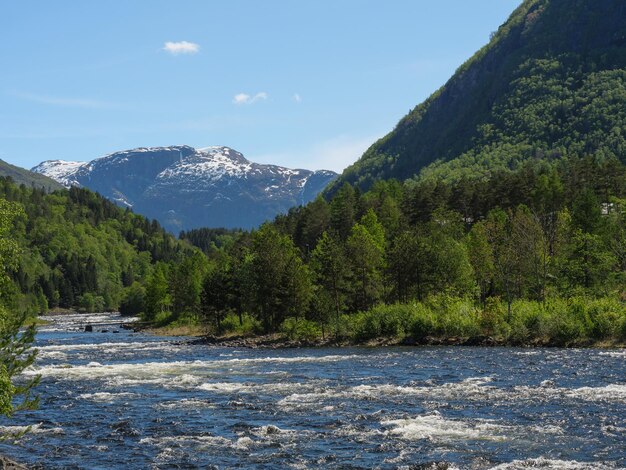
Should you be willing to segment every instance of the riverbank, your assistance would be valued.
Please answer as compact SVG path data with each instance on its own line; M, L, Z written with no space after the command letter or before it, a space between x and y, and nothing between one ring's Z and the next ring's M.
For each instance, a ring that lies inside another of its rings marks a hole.
M271 334L265 334L264 326L258 318L245 313L241 316L230 314L221 319L219 334L215 334L214 323L201 324L196 317L177 316L162 319L158 322L135 326L157 335L170 336L194 336L201 343L238 347L261 347L270 348L362 345L371 346L415 345L549 347L581 347L620 348L626 346L626 301L617 297L593 297L552 298L542 301L517 300L509 306L497 299L489 299L483 306L470 299L441 295L429 298L423 302L388 304L379 304L366 311L327 317L324 323L301 317L288 317L272 328Z
M626 342L616 339L593 340L589 339L580 339L565 343L547 338L538 338L526 343L512 342L500 337L486 335L470 336L428 336L418 339L410 337L378 337L360 341L348 338L337 339L333 337L299 338L292 338L282 333L250 335L227 334L218 336L205 334L204 329L197 325L159 326L144 324L126 324L129 329L156 336L181 337L192 337L191 344L239 348L262 349L313 348L362 346L363 347L420 346L511 347L561 347L576 348L621 349L626 348Z

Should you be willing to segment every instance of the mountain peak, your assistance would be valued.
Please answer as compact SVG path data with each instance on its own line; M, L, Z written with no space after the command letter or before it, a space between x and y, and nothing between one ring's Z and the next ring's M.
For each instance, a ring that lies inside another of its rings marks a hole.
M214 227L220 226L250 228L270 219L296 205L305 204L316 197L337 175L330 171L311 171L250 162L239 152L227 146L211 146L197 149L185 145L164 147L143 147L111 153L87 163L58 160L43 162L31 170L49 176L67 186L83 186L96 191L121 205L132 208L137 212L155 218L172 231L205 226Z

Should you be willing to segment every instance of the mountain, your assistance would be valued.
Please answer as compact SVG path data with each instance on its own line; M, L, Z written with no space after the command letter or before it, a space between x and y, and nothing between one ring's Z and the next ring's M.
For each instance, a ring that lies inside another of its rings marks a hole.
M42 174L35 173L10 164L0 159L0 176L9 177L18 185L23 184L29 187L42 188L49 192L59 189L63 189L63 185L51 178Z
M330 188L331 192L347 181L367 190L375 180L393 178L404 180L419 174L421 178L433 177L456 180L466 177L485 178L495 170L514 170L524 161L531 159L546 160L593 155L598 158L617 158L626 161L626 2L618 0L525 0L513 13L506 23L493 34L489 43L458 69L445 85L401 120L390 133L372 145L357 162L345 170Z
M337 175L330 171L311 171L250 162L239 152L224 146L195 149L189 146L142 148L117 152L89 162L71 162L60 160L46 161L33 168L33 172L48 176L68 187L77 186L89 188L125 207L131 207L136 212L158 220L169 230L176 231L202 227L253 228L290 208L313 200Z

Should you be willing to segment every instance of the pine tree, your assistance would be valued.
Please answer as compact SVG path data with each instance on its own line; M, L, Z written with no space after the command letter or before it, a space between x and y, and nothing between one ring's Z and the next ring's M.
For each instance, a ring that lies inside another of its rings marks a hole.
M11 416L15 411L37 407L38 400L31 397L32 388L40 381L38 377L26 382L14 383L14 378L35 361L36 352L31 349L35 335L35 326L30 326L23 331L19 331L25 319L23 315L17 315L9 311L4 304L0 304L0 415ZM9 236L9 232L14 222L24 212L15 204L0 198L0 287L6 286L10 281L6 271L17 267L19 247L15 240Z

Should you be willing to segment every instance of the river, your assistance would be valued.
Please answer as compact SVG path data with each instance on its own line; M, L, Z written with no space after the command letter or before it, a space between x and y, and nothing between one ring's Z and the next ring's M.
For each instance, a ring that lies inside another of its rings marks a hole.
M0 443L0 452L24 463L49 468L131 469L166 468L405 468L520 469L524 468L611 469L626 467L626 352L622 350L585 350L452 347L367 348L262 350L225 348L193 345L184 340L151 336L121 329L118 315L46 316L50 323L40 329L37 340L40 355L30 374L41 374L39 410L17 414L11 422L2 421L4 431L18 430L20 425L33 424L31 431L16 445ZM83 332L87 323L109 326L96 326L93 333Z

